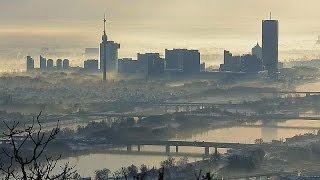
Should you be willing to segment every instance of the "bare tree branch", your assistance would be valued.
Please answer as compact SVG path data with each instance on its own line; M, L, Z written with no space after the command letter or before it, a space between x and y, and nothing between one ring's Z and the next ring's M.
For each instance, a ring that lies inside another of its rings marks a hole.
M0 153L0 162L4 161L9 163L0 163L0 171L5 175L5 179L38 180L53 180L57 179L62 180L70 179L76 171L74 170L74 166L70 167L68 163L63 166L60 166L60 173L54 174L53 175L53 171L57 168L58 161L61 159L61 155L57 158L49 157L44 154L48 146L55 138L59 132L59 120L57 123L56 127L49 132L44 131L40 119L41 111L37 116L33 118L32 124L24 127L25 128L20 128L20 122L15 122L11 125L5 122L4 123L8 131L2 133L4 136L4 138L7 142L8 148L2 148L2 151ZM45 161L41 161L44 156Z

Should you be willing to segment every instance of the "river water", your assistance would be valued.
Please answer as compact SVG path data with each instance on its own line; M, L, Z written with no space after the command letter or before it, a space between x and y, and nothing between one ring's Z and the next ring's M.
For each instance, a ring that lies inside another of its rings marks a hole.
M296 135L308 133L316 133L320 128L320 121L316 121L296 119L292 119L284 122L267 122L269 123L258 122L253 124L249 124L241 126L237 126L228 128L214 129L208 131L191 134L181 135L171 139L171 140L196 141L219 142L252 143L254 143L255 139L261 138L266 142L270 142L273 140L278 140L292 137ZM112 171L115 171L122 167L134 164L138 166L144 164L150 167L159 167L161 161L167 159L167 156L163 155L137 155L98 153L90 153L74 157L70 157L61 161L64 162L70 162L70 164L76 165L79 174L84 177L94 177L94 171L98 169L108 168ZM298 86L296 90L299 91L320 91L320 82ZM204 153L204 148L194 148L180 147L178 152ZM154 147L146 146L141 148L142 151L152 151L165 152L165 147ZM189 162L192 162L201 159L201 157L196 158L192 157L189 157ZM172 147L171 152L176 150ZM224 150L219 150L219 152L224 152ZM178 160L180 157L176 157Z
M237 126L229 128L215 129L200 133L189 135L185 137L177 137L170 140L198 141L219 142L251 143L254 143L255 139L262 138L264 141L269 142L273 140L278 140L287 138L295 135L309 133L316 133L319 128L320 130L320 121L290 120L279 123L275 122L265 123L259 122L242 126ZM165 160L168 157L164 155L135 155L99 153L93 153L65 159L61 162L69 162L72 164L76 165L76 168L83 177L94 176L94 171L98 169L108 168L112 171L118 170L119 168L133 164L139 166L144 164L150 167L159 167L161 161ZM178 152L191 153L204 153L204 148L194 148L180 147ZM154 147L146 146L141 148L142 151L152 151L165 152L165 147ZM193 157L189 157L189 163L202 158L200 157L197 158ZM172 147L171 152L175 151L174 147ZM137 149L133 146L133 150ZM219 151L223 153L223 149ZM300 127L306 127L304 129ZM178 160L180 157L176 157Z

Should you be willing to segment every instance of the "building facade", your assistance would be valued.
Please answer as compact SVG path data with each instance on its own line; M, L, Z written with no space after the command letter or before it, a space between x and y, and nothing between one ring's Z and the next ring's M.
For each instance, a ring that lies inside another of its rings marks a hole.
M54 66L53 59L48 59L47 62L47 69L49 70L53 70L54 68Z
M262 23L262 54L263 64L266 70L268 71L268 75L271 77L275 77L278 72L278 38L279 34L278 25L278 21L276 20L263 20Z
M262 60L255 55L247 54L241 56L241 70L242 72L251 73L258 73L258 72L263 70L263 65Z
M178 49L174 49L170 50L166 49L165 51L165 55L166 69L167 70L181 71L185 73L199 73L200 71L200 53L198 50Z
M136 60L131 59L133 58L122 58L124 59L119 59L118 62L118 73L121 74L133 74L137 72L138 68L138 61Z
M34 60L31 56L27 56L27 65L26 69L27 71L31 71L34 70Z
M120 48L120 44L118 44L113 41L105 41L107 42L102 42L100 45L100 67L102 67L103 75L103 79L106 80L106 76L107 72L110 73L117 73L118 69L118 51Z
M46 58L45 58L41 56L40 57L40 69L41 71L45 71L47 67L47 62Z
M220 67L220 71L231 72L240 72L241 70L241 57L239 56L233 56L233 54L229 52L231 51L224 50L224 64L221 64Z
M261 48L258 42L255 47L252 48L252 55L254 55L258 58L262 60L262 46Z
M70 67L70 63L68 59L64 59L63 62L63 68L64 70L68 70Z
M165 65L165 63L164 59L161 58L159 53L148 53L142 54L138 53L137 58L138 56L138 71L140 74L147 75L155 76L164 73Z
M220 71L227 72L237 72L254 73L258 73L258 72L263 70L263 65L262 60L255 55L247 54L240 56L233 56L230 52L225 50L224 53L224 64L221 64L220 67Z
M63 64L62 59L57 59L56 64L57 71L58 70L62 70L63 66Z
M98 72L98 64L99 64L98 60L93 59L89 59L89 60L84 61L84 70L88 72Z

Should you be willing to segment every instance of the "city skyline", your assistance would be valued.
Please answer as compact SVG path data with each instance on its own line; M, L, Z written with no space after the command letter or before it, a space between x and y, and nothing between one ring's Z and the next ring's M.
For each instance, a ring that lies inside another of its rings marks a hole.
M220 179L320 179L320 121L320 27L319 0L103 0L0 0L0 122L0 179L112 180L127 179L147 180L152 179L164 180L191 179L203 180Z
M186 13L177 7L179 0L172 3L166 1L162 2L157 1L154 3L160 6L155 11L163 8L163 13L152 13L153 5L147 2L137 1L142 7L123 7L118 3L110 1L97 1L90 3L84 0L79 1L79 5L69 12L65 10L69 2L63 8L60 1L47 3L42 3L35 0L31 0L27 3L9 2L1 2L3 9L2 13L6 13L6 9L15 6L19 13L1 16L2 27L0 31L0 36L3 40L0 44L0 59L16 60L16 57L29 55L36 56L42 47L48 47L53 51L66 54L68 59L79 59L84 48L91 47L98 47L101 39L101 14L107 12L109 23L107 30L110 39L115 40L123 46L119 52L119 58L135 58L137 53L158 52L164 56L164 49L180 48L193 49L199 49L206 63L217 66L223 61L223 50L227 49L238 55L249 53L257 41L262 45L260 21L267 18L272 10L274 18L281 22L279 45L279 61L285 61L296 59L315 59L320 57L315 45L320 28L315 22L318 16L309 3L304 8L309 10L302 13L303 9L296 13L301 4L300 1L271 3L270 4L263 2L261 7L255 2L251 0L246 0L241 4L235 1L230 0L226 2L214 1L205 1L197 3L187 0L185 10L192 9ZM96 7L97 11L83 11L85 5L89 8ZM39 6L39 12L29 7L35 3ZM40 13L45 10L47 6L52 6L56 11L49 10L45 13ZM77 67L82 63L82 59L73 61ZM236 10L231 4L239 4ZM219 10L218 6L224 9L224 11ZM287 4L290 8L283 8ZM296 20L300 23L292 23ZM170 12L170 19L169 16L166 12ZM241 14L236 16L235 12ZM61 14L60 10L65 12Z

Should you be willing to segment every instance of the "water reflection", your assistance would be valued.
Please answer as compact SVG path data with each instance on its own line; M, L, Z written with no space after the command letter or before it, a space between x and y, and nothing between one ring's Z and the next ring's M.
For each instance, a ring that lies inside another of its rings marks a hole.
M282 122L272 122L264 123L260 121L253 124L258 126L237 126L228 128L214 129L209 130L205 129L202 129L194 131L190 131L190 133L184 132L185 137L179 136L170 140L198 141L219 142L251 143L254 143L255 140L261 138L267 142L283 139L297 135L297 134L314 133L315 131L307 129L283 128L287 126L292 127L308 127L308 126L320 129L320 121L292 120ZM76 157L67 158L64 162L68 161L72 164L76 164L78 170L82 176L93 176L95 170L100 169L107 168L113 171L118 170L120 167L127 166L134 164L138 166L144 164L150 167L159 167L161 161L165 160L168 156L164 155L138 155L118 154L96 153L94 154L80 155ZM179 147L179 152L188 153L204 153L204 148L184 147ZM159 146L143 146L140 151L161 152L165 152L165 147ZM200 157L189 158L190 162L201 159L203 159ZM219 149L220 154L227 151L223 149ZM175 147L171 147L171 152L175 153ZM214 152L213 148L209 151Z
M261 130L261 137L263 140L263 141L267 142L271 142L273 140L278 140L278 128L273 128L267 127L264 125L271 126L276 126L274 127L278 126L278 123L274 121L269 122L263 123Z

